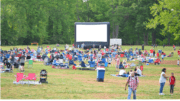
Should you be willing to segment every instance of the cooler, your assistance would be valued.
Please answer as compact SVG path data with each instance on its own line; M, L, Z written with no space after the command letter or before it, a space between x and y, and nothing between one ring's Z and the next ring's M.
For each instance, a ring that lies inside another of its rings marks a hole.
M97 68L97 81L100 82L104 82L104 80L105 68Z

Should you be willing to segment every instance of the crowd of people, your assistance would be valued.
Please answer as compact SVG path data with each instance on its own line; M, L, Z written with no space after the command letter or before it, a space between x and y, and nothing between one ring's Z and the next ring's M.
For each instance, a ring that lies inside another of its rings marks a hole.
M137 66L136 64L134 71L132 69L128 72L124 69L129 68L131 68L131 64L126 63L129 61L133 61L138 60L142 62L143 63L149 63L160 64L162 60L163 61L165 57L172 57L173 56L173 52L172 52L167 56L166 55L162 50L160 50L156 53L154 49L150 49L149 52L146 50L142 51L142 50L137 48L133 50L131 47L129 50L126 49L123 51L122 47L117 45L113 45L109 48L104 47L104 50L100 45L98 50L96 50L94 44L93 47L84 51L83 52L80 48L84 48L85 44L84 43L80 46L79 44L77 49L74 46L70 47L66 44L64 48L66 48L64 50L60 50L55 47L51 49L48 45L46 48L40 47L38 46L37 50L31 49L28 47L23 49L14 47L13 49L7 50L1 50L0 53L1 57L0 61L1 71L2 72L6 71L5 67L10 68L13 72L14 68L19 68L23 73L25 70L25 62L30 60L37 61L43 61L45 66L46 65L53 65L53 66L58 68L62 68L63 64L67 64L68 69L71 64L73 69L77 67L79 65L82 67L86 67L90 66L90 63L95 63L95 65L93 65L95 68L99 66L105 66L105 64L112 65L112 61L115 61L115 67L117 72L119 72L120 73L116 74L124 77L128 77L127 83L126 86L129 82L129 87L128 91L129 91L128 97L129 99L132 91L134 94L133 98L135 99L136 97L136 91L138 83L139 82L137 76L142 76L142 74L143 68L141 68L143 64ZM160 81L160 91L159 95L165 95L162 93L163 89L166 79L170 77L165 75L166 69L163 69L161 74ZM171 85L175 85L175 78L173 72L170 78L170 83ZM174 86L171 86L171 94L173 94L173 90ZM136 86L132 86L133 82L136 82ZM75 64L74 61L78 61L79 63L80 64ZM180 58L180 50L178 50L178 54ZM179 66L179 58L177 61L177 65ZM89 65L84 62L89 61ZM154 60L151 63L150 60ZM175 46L172 47L175 49ZM161 58L160 60L160 56L161 54Z

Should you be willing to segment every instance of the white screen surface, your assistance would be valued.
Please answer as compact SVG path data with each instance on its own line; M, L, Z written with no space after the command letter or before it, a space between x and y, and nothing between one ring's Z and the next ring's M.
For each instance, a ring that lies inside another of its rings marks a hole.
M102 24L98 25L76 25L76 42L93 42L91 41L100 42L107 42L107 24Z

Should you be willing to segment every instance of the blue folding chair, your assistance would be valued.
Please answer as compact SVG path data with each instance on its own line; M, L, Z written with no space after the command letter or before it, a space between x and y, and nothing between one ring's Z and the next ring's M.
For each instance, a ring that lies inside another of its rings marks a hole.
M149 59L148 63L149 62L150 63L154 63L153 59Z
M108 67L108 62L105 62L104 66L107 67Z
M69 66L71 65L75 65L74 64L73 60L70 60L69 62Z
M80 55L78 55L78 61L82 62L80 61L82 61L82 56Z
M102 58L102 63L105 63L106 61L106 59L104 58Z

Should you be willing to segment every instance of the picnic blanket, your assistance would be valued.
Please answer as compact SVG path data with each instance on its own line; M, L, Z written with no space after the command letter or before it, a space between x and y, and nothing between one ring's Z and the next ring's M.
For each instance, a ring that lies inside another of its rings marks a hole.
M18 81L20 82L13 81L13 84L33 84L37 85L42 84L38 82L40 81Z
M80 70L93 70L94 71L96 69L90 68L77 68Z
M114 74L110 74L111 76L118 77L126 78L128 77L124 77L119 75ZM146 77L143 75L141 76L136 76L139 77Z

